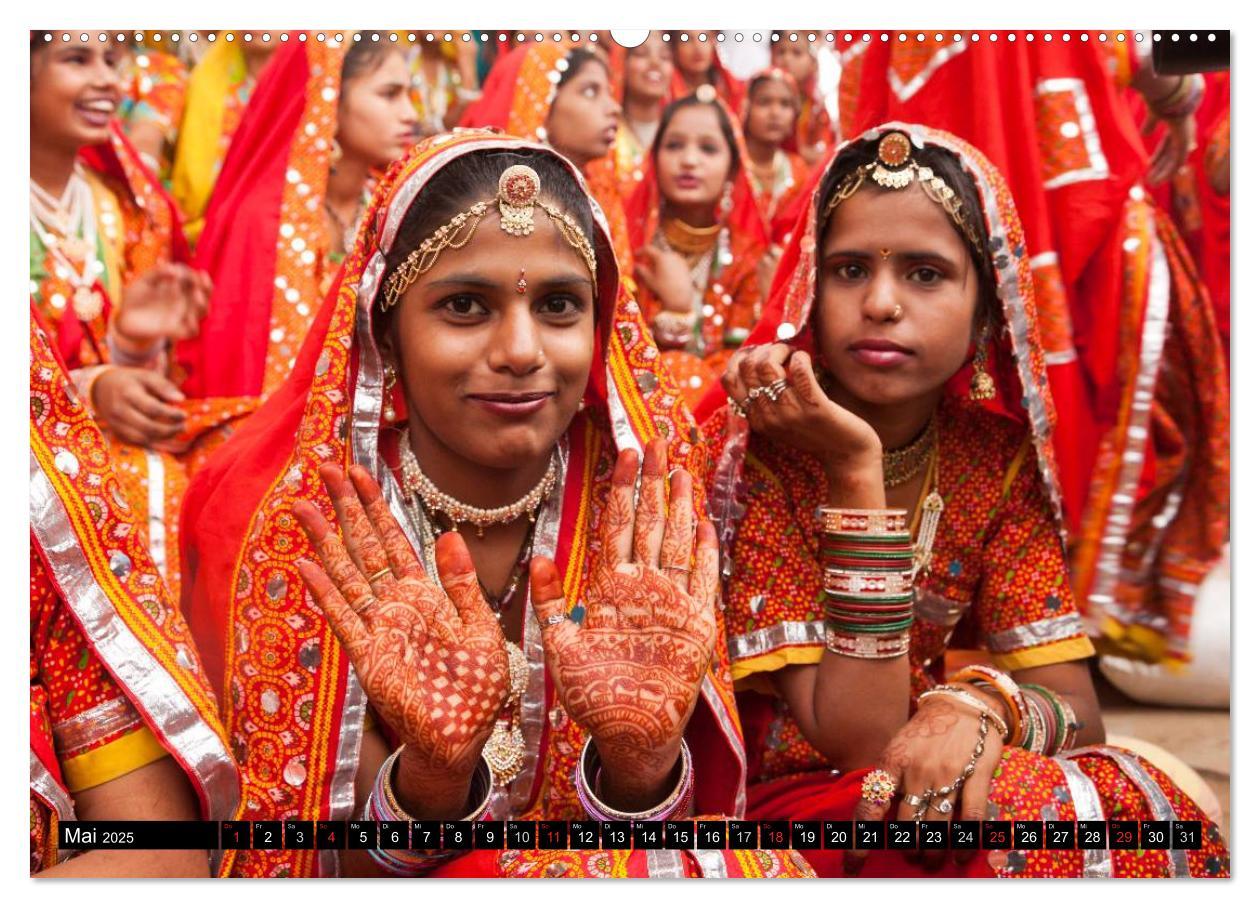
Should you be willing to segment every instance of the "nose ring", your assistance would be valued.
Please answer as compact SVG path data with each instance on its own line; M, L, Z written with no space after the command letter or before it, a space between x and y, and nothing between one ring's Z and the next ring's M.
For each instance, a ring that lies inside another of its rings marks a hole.
M903 314L903 309L900 304L896 304L893 311L892 316L893 320L898 321L902 318Z

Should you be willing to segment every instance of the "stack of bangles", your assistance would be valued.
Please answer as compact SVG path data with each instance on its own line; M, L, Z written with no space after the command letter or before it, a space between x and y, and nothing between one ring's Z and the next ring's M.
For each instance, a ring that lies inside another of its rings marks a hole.
M999 728L1005 727L1003 737L1005 742L1046 756L1051 756L1074 747L1077 734L1081 726L1069 702L1064 697L1039 684L1018 685L1008 674L988 666L971 665L954 674L947 684L924 693L920 698L935 694L962 700L959 684L968 683L983 692L999 699L1005 707L1010 723L997 723ZM980 707L987 711L987 706L981 703Z
M867 509L819 508L822 535L820 550L824 575L826 647L835 654L864 659L888 659L908 654L914 610L913 548L905 509Z
M1150 102L1149 107L1160 119L1178 119L1194 113L1198 108L1205 92L1205 79L1200 73L1181 75L1172 91L1163 97Z
M441 864L462 853L456 850L387 850L377 846L366 853L380 867L392 876L409 877L424 876ZM413 818L400 807L393 791L392 776L394 766L402 751L401 747L383 762L364 809L363 816L364 820L412 822ZM483 757L479 761L471 786L469 803L477 805L462 820L474 821L491 819L488 807L492 788L490 768Z
M619 811L602 802L598 795L601 770L598 752L589 738L583 749L575 774L575 784L579 802L587 814L594 820L605 822L625 822L630 821L651 822L682 819L690 816L694 789L694 770L691 755L685 740L681 743L680 770L678 778L670 793L659 805L640 812Z

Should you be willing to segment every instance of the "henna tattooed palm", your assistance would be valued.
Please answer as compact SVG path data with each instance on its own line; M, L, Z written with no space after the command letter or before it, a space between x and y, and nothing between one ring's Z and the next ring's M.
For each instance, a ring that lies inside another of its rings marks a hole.
M639 459L634 451L622 452L615 467L612 488L600 531L601 547L587 590L583 623L561 620L566 609L559 571L549 559L536 558L531 567L532 599L542 630L546 661L561 701L571 718L591 734L604 760L631 776L649 774L665 757L671 762L692 712L716 641L717 539L711 522L694 527L690 475L680 470L672 477L668 520L665 513L665 444L658 441L648 447L636 514L632 492Z
M323 563L299 562L299 570L316 604L322 609L350 659L372 705L405 742L416 765L442 775L465 778L473 769L509 691L508 661L500 626L483 598L469 552L456 532L438 538L436 554L440 585L428 577L369 474L359 466L351 467L349 481L339 468L326 464L320 471L334 505L345 544L313 505L303 501L293 508Z

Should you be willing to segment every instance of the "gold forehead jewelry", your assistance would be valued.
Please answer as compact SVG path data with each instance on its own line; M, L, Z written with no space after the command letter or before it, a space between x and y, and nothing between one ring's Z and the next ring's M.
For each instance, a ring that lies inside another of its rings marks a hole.
M442 252L449 248L460 249L468 243L492 204L497 202L500 214L500 229L512 236L529 236L533 233L535 208L539 207L550 217L563 237L581 255L595 283L597 274L595 254L592 246L573 217L539 198L541 183L539 176L531 166L517 164L506 168L500 176L497 195L492 199L478 202L456 215L408 255L386 282L381 300L382 311L388 311L417 278L431 269Z
M882 259L885 260L889 259L892 254L892 250L887 248L881 248L879 251Z
M913 158L911 141L906 134L894 131L886 133L879 142L875 161L862 165L842 180L823 213L822 220L826 220L840 203L849 198L863 185L868 176L878 185L887 190L901 190L915 182L931 199L941 205L978 253L983 257L985 253L975 226L968 222L962 213L962 200L946 183L929 168L916 162Z

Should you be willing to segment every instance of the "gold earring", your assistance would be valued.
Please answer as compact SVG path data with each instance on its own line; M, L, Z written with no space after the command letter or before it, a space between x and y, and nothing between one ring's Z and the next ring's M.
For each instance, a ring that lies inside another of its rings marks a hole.
M386 422L393 423L397 417L393 402L393 389L397 383L397 372L393 364L387 364L384 368L384 392L383 415Z
M985 401L994 399L996 395L996 387L993 377L985 370L988 354L987 347L989 338L990 324L986 321L980 332L973 361L973 375L971 379L970 398L974 401Z

